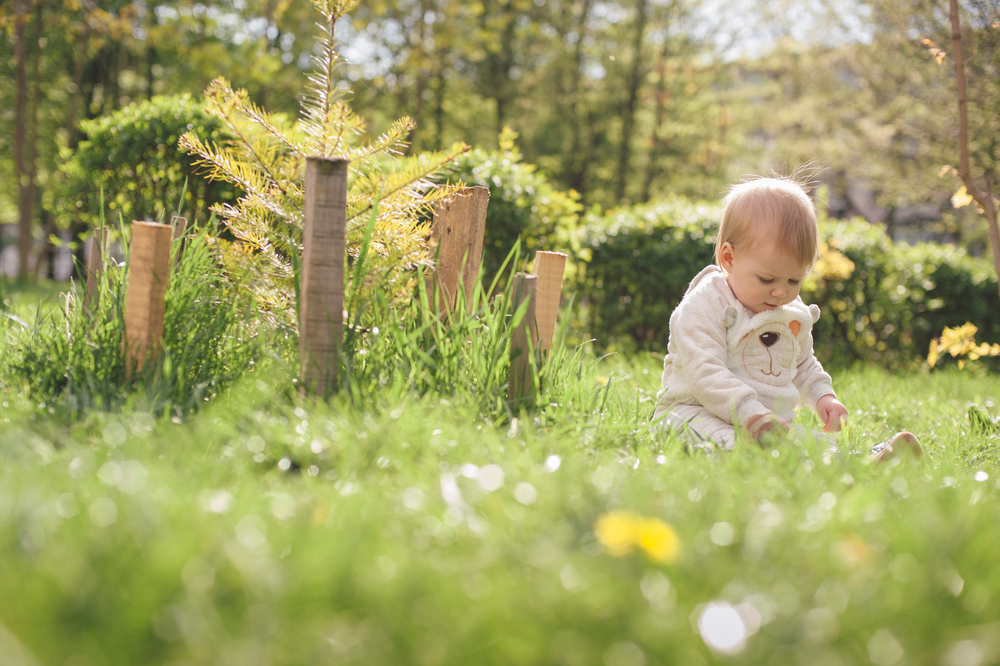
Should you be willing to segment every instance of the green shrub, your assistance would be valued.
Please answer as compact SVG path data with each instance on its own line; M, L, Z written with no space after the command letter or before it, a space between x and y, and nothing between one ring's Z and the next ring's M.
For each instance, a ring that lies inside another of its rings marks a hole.
M580 230L580 255L586 263L575 284L585 312L587 330L601 348L666 350L669 330L669 318L695 274L713 261L715 228L719 214L719 208L692 204L681 197L652 204L614 210L604 214L593 212L586 215Z
M534 165L523 163L514 141L516 134L506 129L500 136L500 152L490 152L478 147L457 160L457 176L468 185L489 187L491 193L487 214L483 252L483 278L490 282L520 237L523 256L531 258L537 250L565 252L570 255L570 274L575 253L573 230L578 223L582 206L575 192L563 192L554 188L544 176L537 172Z
M914 246L893 243L880 227L861 221L829 221L821 225L821 237L853 262L855 268L847 279L825 279L817 273L802 292L804 300L819 304L823 312L815 330L818 356L825 362L850 363L855 361L880 363L889 367L913 365L926 355L930 341L946 327L958 326L968 321L979 327L981 340L1000 341L1000 294L989 263L968 257L963 250L941 244L925 243Z
M61 168L66 177L60 184L57 200L61 202L57 213L60 225L65 227L74 221L94 228L102 214L116 224L120 215L127 223L133 219L169 220L169 215L178 210L190 220L208 220L208 206L214 203L235 201L239 189L228 183L209 180L200 176L194 157L179 151L178 140L184 133L193 130L214 143L226 142L230 137L218 120L206 114L203 105L185 96L155 97L149 101L134 104L108 115L80 123L86 137L73 152L64 155L66 160ZM100 199L102 186L106 211L100 211ZM180 202L186 184L185 200Z

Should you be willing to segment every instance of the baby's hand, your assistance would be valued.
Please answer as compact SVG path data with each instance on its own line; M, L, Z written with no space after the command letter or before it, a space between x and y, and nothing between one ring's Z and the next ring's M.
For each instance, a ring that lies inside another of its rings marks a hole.
M747 428L753 438L759 441L763 434L773 429L775 425L781 426L786 433L790 430L787 421L775 414L760 414L750 418L747 424Z
M841 430L843 424L847 422L848 411L846 407L841 403L831 394L827 394L818 400L816 406L817 413L824 424L824 432L837 432Z

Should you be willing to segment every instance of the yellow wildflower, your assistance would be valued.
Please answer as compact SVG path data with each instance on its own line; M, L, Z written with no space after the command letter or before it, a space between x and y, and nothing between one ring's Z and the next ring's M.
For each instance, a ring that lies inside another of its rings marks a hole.
M599 517L595 525L595 530L598 540L611 555L621 557L628 555L638 546L654 561L666 564L675 563L680 551L680 539L672 526L658 519L645 517L626 511L611 511Z
M598 540L609 553L617 557L621 557L630 553L636 545L636 536L641 519L638 515L625 511L611 511L600 516L595 526L595 530Z
M676 561L680 550L680 540L675 530L669 525L655 518L647 518L642 521L641 530L639 536L639 544L651 559L666 564L670 564Z
M1000 344L991 345L987 343L976 344L975 335L978 330L976 326L968 322L962 326L951 328L945 328L940 338L931 341L926 362L931 367L935 366L941 353L947 353L954 357L965 356L970 360L975 360L984 356L1000 356ZM964 367L964 359L959 359L959 368Z

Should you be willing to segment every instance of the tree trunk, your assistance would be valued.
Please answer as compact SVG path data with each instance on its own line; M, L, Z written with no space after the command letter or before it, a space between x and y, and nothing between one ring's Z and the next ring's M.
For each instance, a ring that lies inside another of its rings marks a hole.
M80 51L77 55L74 65L74 77L66 123L67 135L67 145L72 151L76 146L76 114L81 94L81 87L83 83L84 68L87 58L87 47L89 42L90 26L85 16L83 23L83 31L80 46Z
M657 67L658 77L656 91L656 101L653 127L650 135L649 150L646 172L641 195L641 199L644 203L650 199L652 185L656 172L656 159L660 151L661 140L659 136L665 113L665 103L667 95L666 88L666 65L670 44L669 35L665 35L664 40L664 45L659 57Z
M35 26L33 40L31 96L27 120L26 135L26 166L29 176L28 195L33 207L36 203L41 211L41 202L37 184L37 136L38 114L40 103L40 65L41 39L43 31L43 3L39 1L36 5Z
M417 36L418 42L416 63L417 67L416 75L415 100L414 112L412 116L415 126L409 137L409 144L407 148L407 154L414 154L418 149L417 143L423 128L423 101L424 93L427 88L429 71L426 64L427 56L425 45L429 37L428 33L429 27L425 17L429 10L427 0L421 0L420 5Z
M997 212L993 201L992 190L989 174L984 173L985 191L980 189L971 174L968 143L967 97L958 4L958 0L950 0L950 20L952 33L953 55L956 72L959 119L959 143L960 161L959 174L968 192L981 207L987 222L995 271L1000 282L1000 229L998 229Z
M447 60L443 51L439 54L440 60L440 66L436 78L437 80L436 91L435 114L434 112L436 134L433 148L436 150L441 150L443 145L444 137L444 122L445 118L444 105L446 89L446 81L445 72L447 68Z
M572 128L570 156L567 182L570 188L582 194L586 187L586 177L587 163L582 153L583 140L582 136L584 121L580 114L581 99L580 83L582 75L583 53L583 44L586 33L586 25L594 0L583 0L580 14L578 18L577 39L574 45L573 62L573 70L570 93L572 100L570 114L570 121Z
M31 7L28 0L15 0L15 38L16 84L15 127L14 148L16 172L18 180L19 230L18 277L26 277L28 272L28 262L32 241L31 235L32 203L31 172L25 163L28 87L27 82L25 32Z
M619 151L618 180L616 198L620 203L625 197L630 167L632 134L634 126L635 109L639 90L643 76L642 45L647 18L648 0L637 0L637 10L636 27L633 45L634 57L628 83L628 87L626 97L622 106L622 130Z

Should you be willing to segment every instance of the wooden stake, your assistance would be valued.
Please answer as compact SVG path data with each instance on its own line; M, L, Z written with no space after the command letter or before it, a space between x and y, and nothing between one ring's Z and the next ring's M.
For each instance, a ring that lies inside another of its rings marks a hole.
M171 226L173 227L172 244L176 245L172 265L175 269L179 262L181 254L181 241L186 230L187 222L186 218L178 216L173 216L171 222Z
M125 303L125 332L126 376L130 374L133 365L138 370L158 356L162 345L165 308L165 296L168 284L170 263L171 226L149 222L133 221L127 289Z
M535 306L540 348L544 350L550 350L554 335L561 295L561 290L567 256L565 253L538 251L535 258L534 269L538 278L536 290L536 306Z
M101 227L94 230L93 235L90 254L87 263L87 276L86 289L84 297L83 310L86 316L89 312L91 307L97 308L99 300L98 283L104 267L104 257L107 247L109 236L107 227Z
M478 186L461 188L458 197L435 206L431 240L431 245L436 247L436 264L434 279L439 291L439 311L450 311L454 309L459 289L459 278L461 278L470 311L472 302L472 294L480 266L485 227L486 214L490 193L488 188Z
M309 157L306 166L305 195L304 251L301 265L300 342L300 373L304 388L325 395L335 387L342 339L344 296L344 267L346 244L347 175L349 162L345 160Z
M514 277L512 296L513 311L516 311L524 300L529 300L528 308L522 320L514 330L511 337L510 368L508 387L508 400L513 403L531 401L534 385L530 362L529 335L532 349L537 347L538 341L535 312L537 276L518 272Z

